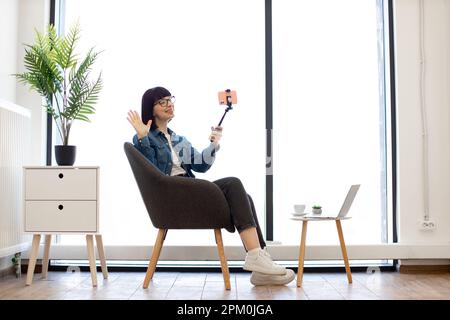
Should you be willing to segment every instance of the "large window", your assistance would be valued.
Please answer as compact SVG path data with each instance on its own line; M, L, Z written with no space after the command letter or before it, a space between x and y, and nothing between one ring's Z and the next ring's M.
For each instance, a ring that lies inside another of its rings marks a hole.
M146 245L154 243L156 232L149 219L123 151L123 142L130 141L135 132L126 119L127 110L133 109L140 112L141 96L146 89L159 85L167 88L176 96L175 117L170 126L176 133L186 136L198 150L207 147L210 126L217 124L225 109L217 104L217 91L229 88L238 91L238 103L224 120L224 134L215 164L206 174L197 174L198 178L213 180L228 176L238 176L254 199L263 232L266 227L266 214L273 215L273 233L275 242L298 245L300 226L289 219L294 204L322 204L324 211L337 213L351 184L362 184L350 213L354 217L344 225L346 240L349 244L380 243L387 241L389 216L387 203L389 155L387 151L388 129L386 122L385 74L383 0L338 0L272 1L272 48L266 48L265 0L195 0L111 1L65 0L65 14L63 26L67 30L77 19L81 27L81 50L85 51L92 46L103 51L96 66L103 71L104 87L92 123L75 122L70 143L78 146L76 165L97 165L101 167L100 203L102 231L106 245ZM273 129L272 134L273 178L273 212L265 212L266 175L266 100L266 52L272 52L273 94ZM212 232L171 231L164 243L182 245L214 244ZM337 238L334 223L311 224L308 234L308 244L336 244ZM226 245L241 243L238 235L224 232ZM62 236L61 243L81 243L82 238Z
M294 204L305 204L310 212L313 204L320 204L326 212L337 214L351 184L362 184L350 212L352 219L345 223L346 242L356 244L386 242L386 149L383 46L382 13L382 1L370 0L316 0L310 1L273 2L273 76L274 98L273 106L274 208L274 238L285 244L298 244L300 224L288 220ZM309 244L336 244L337 238L334 222L313 223L309 228L308 239Z
M95 1L65 0L65 30L78 20L82 29L81 42L83 52L95 44L97 50L104 50L99 59L98 69L103 71L104 85L97 111L90 124L78 122L73 126L70 144L78 145L76 165L99 165L101 169L100 194L101 226L105 244L138 245L153 244L156 234L144 206L123 150L123 143L131 140L135 132L126 119L127 111L131 109L141 112L141 98L146 89L156 86L165 86L176 96L175 117L169 126L177 133L187 137L197 149L201 150L209 144L208 138L211 126L218 123L225 109L218 105L217 92L229 88L238 91L238 103L227 115L223 123L224 131L220 149L213 167L206 174L196 173L197 178L213 180L228 176L238 176L254 200L261 224L264 229L264 110L265 106L264 57L264 0L243 1L235 0L211 1L207 0L121 1ZM195 244L214 244L214 234L210 231L170 231L164 244L190 245ZM225 244L241 244L239 235L224 232ZM66 236L61 239L62 243L76 243L84 240L73 236Z

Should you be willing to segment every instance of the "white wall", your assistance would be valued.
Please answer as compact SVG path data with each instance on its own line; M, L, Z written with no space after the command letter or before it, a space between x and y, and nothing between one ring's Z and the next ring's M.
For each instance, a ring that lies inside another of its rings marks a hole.
M50 0L17 0L18 5L17 37L14 47L17 53L15 63L18 74L25 71L23 61L25 52L23 44L30 44L34 43L35 37L35 29L43 33L49 21ZM38 165L45 164L46 136L46 113L42 105L40 96L36 93L30 91L28 87L21 84L17 84L15 102L16 103L29 109L32 113L32 123L33 141L31 145L31 151L32 157L30 160L30 165Z
M419 0L398 0L394 2L395 10L397 89L398 170L399 186L399 240L403 243L425 243L429 244L450 243L450 154L449 81L450 71L449 66L450 0L424 0L425 75L425 89L429 150L429 217L438 224L435 231L425 231L419 230L417 222L424 215L424 183L422 161L422 128L420 102L420 65Z
M18 37L17 39L18 27L18 0L0 0L0 97L11 102L15 103L16 95L16 79L10 75L16 73L17 59L17 45Z
M0 99L5 99L12 102L15 102L16 90L16 82L14 78L9 75L17 72L16 71L17 49L17 36L18 2L14 0L0 0ZM0 258L0 271L9 268L12 264L11 257L7 257L3 258Z

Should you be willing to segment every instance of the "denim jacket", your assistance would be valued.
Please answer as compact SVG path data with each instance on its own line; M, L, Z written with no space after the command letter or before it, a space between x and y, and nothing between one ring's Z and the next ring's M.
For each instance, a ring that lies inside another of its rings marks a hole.
M179 157L182 167L186 172L188 176L193 178L195 177L192 171L201 172L206 172L211 166L215 159L215 153L219 150L220 146L215 147L212 143L200 153L195 149L185 137L176 135L170 128L168 132L171 137L172 142L172 146L175 152ZM166 136L158 129L156 128L149 131L148 135L142 139L138 139L137 135L134 135L133 140L133 144L138 150L164 174L170 175L172 170L172 154Z

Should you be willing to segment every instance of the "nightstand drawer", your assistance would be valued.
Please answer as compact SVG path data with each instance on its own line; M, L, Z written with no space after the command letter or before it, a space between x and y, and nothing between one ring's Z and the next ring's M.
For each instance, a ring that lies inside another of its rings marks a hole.
M32 232L36 231L43 232L97 232L97 201L25 201L25 232Z
M25 200L53 200L57 199L66 200L97 200L97 169L61 169L25 169Z

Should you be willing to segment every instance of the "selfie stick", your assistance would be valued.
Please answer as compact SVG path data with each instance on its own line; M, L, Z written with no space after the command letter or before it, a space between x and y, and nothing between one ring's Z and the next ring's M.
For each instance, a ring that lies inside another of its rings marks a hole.
M224 113L218 125L218 126L222 126L221 125L224 119L227 112L232 109L232 99L231 95L227 95L227 108L226 108ZM232 91L229 89L224 90L228 93L229 93ZM213 142L213 140L210 140L210 142Z
M227 105L228 107L226 108L224 113L218 125L219 126L221 125L227 112L232 109L232 99L231 95L227 95ZM226 89L228 90L224 90L228 93L230 93L231 90L230 89Z

